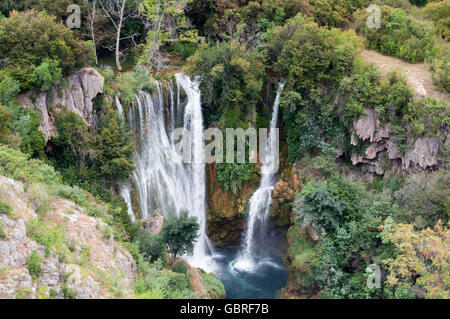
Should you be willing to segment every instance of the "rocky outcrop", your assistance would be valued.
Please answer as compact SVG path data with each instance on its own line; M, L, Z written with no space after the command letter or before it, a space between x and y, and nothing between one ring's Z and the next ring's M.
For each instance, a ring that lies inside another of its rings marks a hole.
M438 164L437 154L440 146L440 141L438 137L432 136L419 137L414 143L412 147L403 154L399 150L399 148L391 138L389 127L379 119L378 114L374 109L365 109L366 113L364 117L354 121L353 126L353 133L351 139L351 144L358 145L358 140L369 143L362 154L355 152L351 154L351 158L352 164L360 166L362 170L380 175L382 175L393 169L398 171L394 166L399 166L405 171L413 171L436 168Z
M245 226L245 215L249 199L258 186L259 178L258 176L245 183L240 188L236 195L231 191L226 191L222 189L217 179L217 173L215 164L209 164L207 167L207 201L208 205L207 224L207 233L212 242L217 246L236 246L240 244L241 236ZM260 170L256 166L255 171Z
M301 184L300 180L296 172L296 168L289 166L283 170L279 180L275 186L272 192L272 205L270 209L270 215L274 224L278 226L282 226L289 225L292 220L292 205L295 199L296 191L300 188Z
M133 295L132 286L135 280L136 268L135 262L130 253L111 237L105 237L103 230L108 226L100 219L86 215L80 207L70 201L59 198L53 200L49 210L44 216L39 216L39 220L49 228L45 231L41 229L40 234L54 245L50 249L41 245L33 239L27 231L27 224L32 220L37 220L38 216L30 203L22 183L0 176L0 194L3 200L9 203L13 209L12 213L8 215L0 215L4 236L0 237L0 298L47 298L51 296L57 298L63 298L69 296L77 298L98 298L127 297ZM40 273L33 278L27 266L27 258L32 253L39 255L42 261ZM59 229L58 236L45 233L52 229Z
M47 92L43 92L37 93L30 91L24 94L20 98L21 104L25 107L34 109L39 111L41 118L41 123L40 127L46 140L57 134L54 122L54 112L60 110L65 107L69 111L73 112L83 117L88 125L92 125L94 121L93 112L93 100L98 94L103 92L104 80L102 75L92 68L85 68L64 79L68 85L60 85L51 89Z
M153 235L155 234L159 234L161 231L163 226L164 220L164 216L158 213L154 214L156 215L150 216L148 217L146 221L144 226L148 233Z

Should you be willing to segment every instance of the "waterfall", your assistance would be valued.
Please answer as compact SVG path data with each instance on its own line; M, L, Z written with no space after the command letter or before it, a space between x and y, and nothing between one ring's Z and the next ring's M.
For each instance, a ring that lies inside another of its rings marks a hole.
M272 199L271 194L276 182L274 175L277 165L278 156L274 152L279 151L273 147L276 142L277 135L274 133L277 124L279 108L279 104L282 91L284 87L284 83L280 81L273 108L270 124L270 128L269 137L266 144L265 156L261 170L261 179L258 189L252 195L249 201L247 226L244 238L242 251L232 265L233 268L244 271L255 271L258 266L255 261L255 256L254 247L256 232L256 228L259 224L261 231L261 237L264 238Z
M172 83L168 83L168 96L165 100L163 83L158 82L156 93L152 95L141 90L136 96L136 105L130 108L128 116L128 124L133 135L136 146L133 156L135 168L131 178L136 190L142 219L146 219L150 214L159 213L165 216L173 214L177 215L182 211L187 211L190 216L195 216L200 226L198 239L194 247L194 255L187 258L192 266L207 268L209 259L208 255L214 250L206 234L206 215L204 145L203 136L203 119L200 94L197 83L184 74L175 74L177 97L174 99L174 87ZM178 126L182 126L190 136L189 140L192 158L191 163L183 163L183 155L177 151L171 132ZM134 214L131 208L131 183L121 185L121 194L128 205L130 214ZM186 93L186 104L181 106L180 88ZM117 100L117 107L121 111L120 101ZM184 116L179 115L184 109Z

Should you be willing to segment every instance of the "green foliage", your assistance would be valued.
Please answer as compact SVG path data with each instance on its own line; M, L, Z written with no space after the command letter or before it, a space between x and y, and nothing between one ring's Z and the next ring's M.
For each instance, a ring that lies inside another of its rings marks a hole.
M48 224L37 219L29 219L26 223L26 229L27 235L39 244L45 247L45 252L47 256L52 250L59 252L63 247L64 242L65 238L60 227L52 227Z
M44 150L45 146L45 139L42 131L37 128L40 126L40 120L38 116L33 112L27 112L24 116L20 117L19 126L19 132L22 137L22 140L20 148L24 153L31 155L31 157L42 159L46 158Z
M59 83L62 75L62 70L59 68L60 62L56 60L45 59L39 66L34 68L33 72L31 75L31 80L35 88L41 91L47 91L53 86Z
M160 258L165 256L165 247L164 242L160 235L151 235L146 231L141 229L138 233L136 240L139 251L144 257L144 258L150 262L154 262Z
M168 245L168 250L173 256L173 262L176 261L177 254L192 253L195 241L198 235L199 226L195 217L189 217L186 211L182 211L178 216L170 216L165 218L161 234L163 241Z
M217 171L217 177L219 182L221 186L224 190L230 190L236 195L238 191L242 184L250 180L253 175L252 170L255 164L249 163L216 163Z
M174 266L171 267L171 271L176 272L174 273L186 274L187 270L187 266L182 262L178 262L172 265Z
M396 254L395 258L390 258L383 260L389 271L387 282L392 289L392 294L394 298L399 297L418 298L437 298L448 299L450 295L449 292L450 280L448 264L448 248L450 241L447 227L443 227L439 221L433 229L429 228L418 231L414 230L413 225L403 224L395 224L391 220L387 219L384 225L381 227L383 242L391 243L395 246Z
M11 105L14 101L15 96L20 92L20 85L19 81L15 80L9 76L5 75L4 77L0 72L0 103L2 103L7 106Z
M312 223L313 227L320 229L323 227L327 231L335 232L339 230L339 227L342 222L343 215L347 205L347 203L341 200L336 199L329 191L326 182L322 184L308 184L300 194L296 201L295 210L299 224L305 224Z
M117 112L110 109L107 114L103 116L99 124L98 132L93 142L94 154L94 165L102 176L109 182L117 181L117 182L127 178L134 168L131 157L132 157L133 148L128 133L121 124Z
M450 0L440 1L432 2L428 3L424 9L424 14L426 18L434 22L435 27L441 36L446 40L450 40Z
M8 122L10 118L10 114L8 109L1 104L0 105L0 143L4 143L6 142L6 138L10 135L10 130L8 126Z
M124 107L128 108L135 100L136 93L140 90L145 90L151 93L156 90L156 85L150 72L148 68L144 67L142 64L138 64L134 72L130 72L122 73L117 76L117 80L119 88L119 95Z
M352 13L357 9L363 7L367 6L368 2L369 1L361 0L312 0L308 2L310 2L311 10L316 22L321 25L326 25L332 27L340 27L350 22Z
M203 284L207 292L209 298L215 299L219 299L224 298L226 294L224 286L220 279L213 273L207 273L200 268L198 268L198 270L201 276Z
M207 47L201 47L194 56L189 58L188 72L193 76L199 76L199 87L202 94L203 113L205 118L205 126L208 127L214 122L221 127L225 128L247 127L246 122L252 119L248 117L254 109L258 101L258 95L262 87L263 81L263 66L256 54L249 50L242 44L235 40L232 41L220 43Z
M401 207L395 216L396 220L403 223L413 224L415 228L420 230L429 227L434 227L440 219L445 227L450 216L449 203L450 194L449 187L450 177L448 172L444 171L439 171L432 174L423 173L411 176L407 178L403 186L399 190L395 192L394 197L397 204Z
M42 270L41 266L42 264L42 258L39 254L34 251L29 255L27 256L26 261L27 267L29 272L34 280L36 280L39 276Z
M6 202L2 200L0 200L0 214L6 215L10 215L10 214L12 211L12 207Z
M366 23L368 14L364 9L356 14L356 30L367 39L370 48L379 51L384 54L400 58L411 63L418 63L435 56L437 48L435 46L435 37L432 24L415 18L409 15L401 8L394 9L388 6L381 6L381 17L380 28L369 28Z
M269 63L273 63L275 70L285 79L288 86L301 90L306 88L318 86L318 83L337 82L352 71L354 59L356 55L356 51L361 45L360 39L355 34L352 30L342 32L342 31L335 29L320 28L317 24L305 20L302 15L298 15L282 27L277 27L274 31L268 45L269 50L268 53Z
M42 182L48 184L60 183L60 178L53 168L43 163L42 161L34 159L30 160L29 156L19 151L14 150L4 145L0 144L0 174L17 180L20 180L31 183L36 182Z
M2 239L6 238L6 233L4 229L4 226L3 221L0 220L0 239Z
M52 17L43 12L38 12L32 10L24 12L12 12L8 18L1 20L0 25L0 29L5 30L0 35L0 56L8 58L8 64L5 72L14 79L19 81L22 90L40 88L36 83L45 87L51 82L60 74L57 63L58 62L63 75L67 76L85 65L87 57L87 50L85 46L74 39L73 34L70 30L60 23L56 23Z

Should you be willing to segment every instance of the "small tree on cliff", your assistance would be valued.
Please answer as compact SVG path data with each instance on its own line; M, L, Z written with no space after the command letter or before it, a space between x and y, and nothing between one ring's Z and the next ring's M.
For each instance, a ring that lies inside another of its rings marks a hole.
M165 218L161 234L164 241L167 245L169 251L172 255L174 264L176 260L177 254L192 253L195 241L198 236L199 225L197 221L196 217L189 217L186 211L182 211L179 216L170 216Z

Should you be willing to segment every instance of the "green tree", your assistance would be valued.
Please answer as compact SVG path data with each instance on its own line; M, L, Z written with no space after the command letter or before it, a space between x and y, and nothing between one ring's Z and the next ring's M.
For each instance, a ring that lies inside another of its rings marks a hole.
M5 142L6 137L10 134L10 129L9 131L8 123L10 118L10 114L7 108L1 104L0 105L0 143L5 143L6 141Z
M193 56L189 58L189 63L188 70L191 75L200 77L200 89L202 93L202 101L204 110L205 124L207 126L214 122L218 123L222 127L247 127L246 120L251 119L252 112L256 109L256 105L259 100L259 94L262 87L264 70L263 65L257 55L236 40L229 42L218 43L209 47L203 47Z
M167 244L169 251L173 256L172 263L176 262L177 254L192 253L196 239L198 236L199 225L197 221L196 217L189 217L186 211L182 211L179 216L170 216L165 218L161 234L163 241Z
M448 227L444 227L438 221L433 229L427 228L420 231L415 231L412 224L396 224L388 219L380 229L382 233L383 242L394 244L396 251L396 257L383 260L389 271L387 281L392 288L394 297L405 290L414 297L437 298L449 299L450 295L450 271L448 265L450 256L448 248L450 244L450 239Z
M125 178L127 178L134 168L132 160L133 145L131 143L128 132L126 130L125 126L120 124L120 120L116 111L110 109L105 116L102 117L99 126L98 132L94 139L93 145L94 151L94 164L102 176L109 182L119 181Z
M58 84L62 76L62 72L60 68L59 69L60 62L56 60L45 59L38 67L35 67L31 76L31 80L33 84L38 90L45 91L49 90L53 85Z
M13 11L9 18L2 19L0 22L0 29L4 30L0 34L0 56L7 58L7 68L3 71L14 79L19 81L22 89L31 89L36 88L31 75L34 73L34 67L39 66L47 59L59 61L63 76L69 75L78 69L86 65L88 52L84 44L75 39L71 30L61 23L57 23L54 18L48 15L44 12L37 12L33 10L22 12Z

